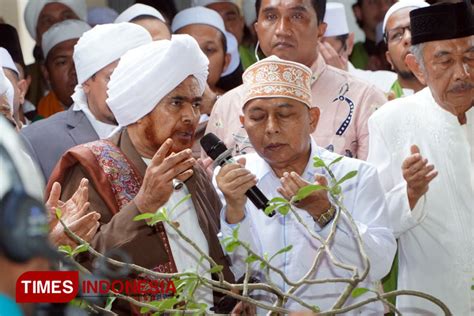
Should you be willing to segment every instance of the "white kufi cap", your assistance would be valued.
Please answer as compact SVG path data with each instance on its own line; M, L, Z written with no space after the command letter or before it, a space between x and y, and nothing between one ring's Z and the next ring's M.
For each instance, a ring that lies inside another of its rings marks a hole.
M43 34L41 47L43 51L43 56L46 58L50 50L59 44L65 41L73 39L79 39L83 33L91 29L91 27L86 22L79 20L67 20L54 24L48 31Z
M342 3L332 2L328 2L326 5L326 11L324 19L324 22L327 23L327 28L324 37L330 37L348 34L349 32L345 11L345 7Z

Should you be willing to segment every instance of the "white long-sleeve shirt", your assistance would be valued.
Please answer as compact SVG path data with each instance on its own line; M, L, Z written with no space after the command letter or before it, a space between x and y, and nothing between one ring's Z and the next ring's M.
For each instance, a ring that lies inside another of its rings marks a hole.
M473 283L474 247L474 167L473 162L474 138L474 107L467 112L467 124L461 126L455 116L443 109L434 100L428 87L413 95L392 101L382 107L369 119L370 143L368 161L377 166L382 184L386 192L388 211L395 235L399 238L399 264L398 289L406 289L422 291L435 296L448 305L454 315L474 315L473 302L474 292L471 288ZM420 148L421 155L434 165L439 174L429 185L429 190L418 202L412 211L409 206L407 195L407 185L402 175L401 165L410 154L410 147L414 143ZM398 296L397 305L404 315L440 315L442 310L426 300L409 296Z
M360 232L371 266L368 278L358 286L376 289L376 282L388 273L396 248L395 240L388 224L383 193L375 168L360 160L345 158L332 168L336 178L341 179L348 171L357 170L359 175L342 184L345 206L352 215ZM282 216L278 214L270 218L248 201L245 206L245 218L240 222L239 239L250 244L252 249L261 256L265 253L271 255L286 246L293 245L292 250L273 259L272 264L283 271L291 281L297 281L309 270L320 243L309 234L293 215ZM355 240L346 220L341 217L331 250L341 262L356 265L362 273L362 263ZM294 295L305 301L318 306L323 310L329 309L346 286L342 283L328 283L301 287ZM269 198L280 196L276 189L281 186L280 181L266 162L256 154L252 153L244 156L246 160L246 168L256 175L259 189ZM350 278L351 272L336 267L331 263L327 256L323 256L321 266L311 278ZM231 268L237 278L241 277L245 271L245 259L247 255L244 249L240 247L230 255L232 260ZM326 238L330 231L331 223L321 229L308 212L295 208L304 221L321 237ZM316 146L312 140L311 157L318 156L328 164L339 156ZM314 182L315 174L326 175L322 168L315 168L311 158L302 176L305 180ZM222 238L232 235L232 229L237 225L229 225L225 219L225 199L218 189L224 207L221 216L221 226ZM375 303L353 313L375 314L380 315L383 311L382 303ZM271 273L271 279L284 291L290 289L277 274ZM292 310L303 310L300 305L290 300L286 307ZM356 300L349 299L348 303L367 298L370 293ZM259 296L262 301L270 298Z

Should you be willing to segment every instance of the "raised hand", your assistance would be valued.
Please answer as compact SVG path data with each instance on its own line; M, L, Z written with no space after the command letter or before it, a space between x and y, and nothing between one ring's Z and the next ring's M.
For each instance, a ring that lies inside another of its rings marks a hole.
M296 172L285 172L280 179L282 186L276 190L286 199L289 200L298 193L300 189L311 184L327 186L328 183L326 178L321 175L316 175L314 184L302 179ZM331 205L326 190L318 190L313 192L305 198L295 203L296 207L306 210L313 218L317 219L324 213L330 209Z
M154 212L168 201L173 191L172 181L174 177L184 182L194 174L192 168L197 161L192 156L192 149L186 149L177 153L170 153L173 143L172 139L167 139L161 146L155 154L151 162L146 171L142 186L134 199L136 206L142 213L149 212Z
M411 153L402 163L402 173L404 178L407 183L407 192L410 208L413 209L418 201L429 189L429 184L438 174L433 165L429 165L427 159L422 157L419 149L416 145L412 145L410 149Z
M228 164L224 165L220 170L216 178L217 185L222 192L226 200L226 219L228 223L233 224L241 221L244 216L244 209L247 198L244 193L257 183L256 177L249 170L245 169L245 158L239 158L238 163Z
M50 240L54 246L65 245L75 246L76 244L73 240L68 237L64 231L64 227L58 220L55 213L57 208L61 209L61 220L68 226L70 230L83 239L88 242L92 239L99 227L100 214L96 212L89 212L88 191L88 180L83 177L78 188L70 199L64 202L59 199L61 194L61 185L56 182L54 183L48 200L45 204L50 213Z

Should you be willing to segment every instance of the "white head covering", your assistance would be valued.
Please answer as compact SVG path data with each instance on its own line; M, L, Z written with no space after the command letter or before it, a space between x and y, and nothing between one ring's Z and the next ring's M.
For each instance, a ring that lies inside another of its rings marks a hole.
M208 74L208 61L195 39L188 35L173 35L171 40L160 40L139 47L129 51L122 57L108 84L108 97L106 101L120 126L127 126L134 123L151 112L164 96L168 94L190 75L194 76L198 81L201 95L204 91Z
M47 31L43 34L41 47L43 51L43 56L46 58L48 55L49 51L57 45L65 41L73 39L79 39L83 33L91 29L91 27L86 22L79 20L66 20L55 24Z
M114 9L107 7L93 7L89 9L88 8L87 21L91 26L99 25L102 24L113 23L118 16L118 14Z
M71 8L81 20L86 21L87 15L87 8L85 0L29 0L24 12L24 18L27 29L32 38L36 40L36 28L39 16L41 12L45 5L49 3L61 3Z
M345 7L342 3L332 2L328 2L326 5L326 11L324 19L324 22L327 23L327 28L324 37L330 37L348 34L349 32L345 11Z
M128 8L124 11L115 19L114 23L127 22L129 22L134 19L138 17L143 15L155 17L165 23L166 23L165 19L161 13L156 9L150 6L137 3L139 4L135 4Z
M391 6L387 12L386 13L383 22L382 31L384 35L386 31L386 25L389 19L393 13L402 9L412 7L413 9L425 7L429 6L429 4L422 0L400 0Z
M1 98L4 94L6 96L7 102L10 107L10 111L13 116L14 108L14 89L12 84L9 79L5 76L5 74L3 70L3 67L0 59L0 96Z
M240 9L239 5L237 0L192 0L192 6L206 6L210 4L217 3L223 3L221 2L228 3L232 3L236 5ZM246 0L244 1L248 1L250 0Z
M98 71L121 57L126 52L131 49L152 41L151 35L143 27L130 23L118 23L116 24L110 24L98 25L83 34L74 48L74 52L73 57L79 84L83 83Z
M231 60L229 65L225 71L220 76L225 76L235 71L240 63L240 56L238 50L238 44L235 36L231 33L226 31L223 19L216 11L200 6L186 9L179 12L173 19L171 27L173 33L186 26L194 24L203 24L208 25L217 29L224 34L227 44L227 53L231 55Z
M252 27L252 25L256 20L257 18L255 4L255 0L246 0L242 2L242 9L246 25L249 27Z
M1 63L2 67L7 68L13 71L19 76L20 74L11 56L7 50L5 48L1 47L0 48L0 65Z

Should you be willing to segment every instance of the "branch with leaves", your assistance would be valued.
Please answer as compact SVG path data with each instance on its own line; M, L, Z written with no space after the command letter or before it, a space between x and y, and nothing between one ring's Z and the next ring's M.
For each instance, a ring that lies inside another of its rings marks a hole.
M203 313L208 309L207 305L196 301L194 295L199 287L204 287L228 295L238 300L255 305L272 313L287 313L291 312L285 307L289 300L293 300L301 306L321 315L333 315L347 312L376 301L383 301L395 314L401 313L386 299L400 295L413 295L429 300L440 307L446 315L450 315L450 311L444 303L432 296L421 292L401 290L381 294L374 290L357 287L367 277L370 267L369 259L364 249L364 244L356 224L344 205L341 184L357 175L357 171L351 171L340 179L336 178L331 168L344 158L339 157L327 165L321 158L313 157L314 166L325 170L329 176L328 185L309 185L303 188L289 201L281 197L273 198L265 211L268 214L276 210L282 216L292 216L306 231L309 235L320 243L310 268L298 281L291 281L284 272L271 263L274 258L292 250L293 246L289 245L270 255L266 253L262 255L257 253L245 242L239 239L239 225L234 229L232 235L222 240L223 248L230 254L240 246L248 253L245 262L245 275L242 283L230 283L225 280L222 273L223 267L219 265L172 221L174 211L191 196L189 195L184 198L171 209L161 208L154 213L146 213L135 216L134 221L145 220L150 227L164 222L172 229L192 248L201 256L195 270L178 273L160 273L132 264L127 264L104 256L70 230L60 218L60 210L56 214L68 236L80 245L73 249L69 246L61 246L60 250L72 258L79 253L87 251L95 257L103 259L109 264L116 267L126 267L132 271L155 278L170 279L177 283L175 296L163 300L144 303L117 293L111 293L111 296L127 301L141 308L141 312L180 312ZM330 225L330 232L325 239L318 235L301 217L292 205L318 190L326 190L330 198L331 202L336 208L336 214ZM337 225L341 222L341 217L345 219L355 239L358 251L362 259L363 268L360 272L358 267L339 261L332 252L330 246L334 241ZM311 302L307 302L294 295L300 287L324 283L347 283L346 287L336 300L330 310L322 311ZM352 272L350 278L341 278L311 279L318 269L323 255L327 256L333 265ZM255 290L269 294L275 299L271 304L255 300L250 293ZM255 283L249 282L253 270L252 267L259 267L264 273L266 281ZM355 298L372 291L374 296L349 306L344 306L350 296ZM203 261L208 261L210 268L205 272L218 274L218 280L207 278L199 269ZM272 279L270 272L275 273L289 286L285 293ZM78 269L84 272L80 265L76 262Z

